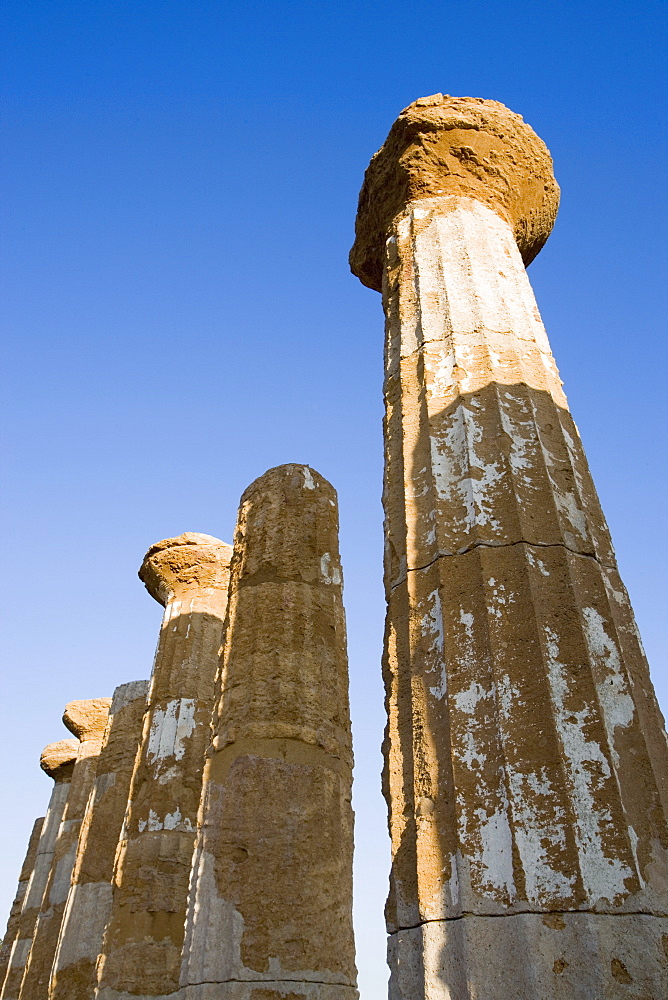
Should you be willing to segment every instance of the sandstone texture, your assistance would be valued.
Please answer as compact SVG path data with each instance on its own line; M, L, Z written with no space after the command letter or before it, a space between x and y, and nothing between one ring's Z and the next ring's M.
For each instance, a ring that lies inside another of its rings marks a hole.
M68 793L54 847L49 875L41 905L20 994L21 1000L44 1000L48 995L51 970L58 942L73 871L81 825L95 777L98 758L111 699L94 699L89 701L70 703L65 710L64 721L70 718L68 710L72 709L72 725L81 735Z
M44 816L36 819L32 829L26 854L21 870L16 895L11 908L6 930L0 950L0 996L3 989L13 949L19 937L21 926L21 916L23 905L30 879L34 869L40 837L44 822Z
M142 736L129 791L129 805L117 855L111 910L98 969L98 995L101 1000L123 996L169 996L178 990L188 891L206 751L227 598L231 547L211 536L189 533L157 543L148 551L139 574L152 596L166 606L149 691Z
M51 872L56 844L68 796L79 745L78 740L62 740L47 746L40 756L40 766L55 782L45 817L41 827L34 860L23 897L3 983L0 988L1 1000L19 1000L37 924Z
M106 698L82 700L73 701L67 704L63 716L63 723L69 731L81 741L103 737L108 723L108 718L112 699Z
M218 699L206 771L181 979L183 1000L303 1000L353 1000L357 996L352 925L352 837L351 780L352 758L341 568L338 549L337 497L331 485L307 465L285 465L271 470L254 482L242 497L236 529Z
M390 936L391 1000L531 1000L639 997L649 1000L668 995L667 920L668 776L665 731L626 592L619 578L608 531L524 267L546 240L556 211L557 193L546 148L524 123L497 103L435 97L416 102L402 114L368 171L361 196L353 268L364 282L382 290L386 321L385 511L387 620L384 668L387 697L384 788L389 807L393 863L386 919Z
M116 851L121 833L146 705L148 681L138 681L125 684L116 689L111 703L107 726L97 766L94 787L87 806L79 835L76 859L64 917L51 977L49 1000L92 1000L96 985L96 963L102 948L104 931L110 916L112 901L112 884Z
M356 240L350 255L351 270L364 284L378 291L382 289L385 243L392 223L411 201L446 195L472 197L488 206L510 225L525 263L529 263L542 248L553 226L559 203L559 190L553 175L551 157L545 145L521 117L498 102L436 94L416 101L402 112L392 127L384 146L374 155L366 172L360 195L356 224Z
M64 739L46 746L40 757L40 768L57 783L70 781L79 748L79 740L73 739Z

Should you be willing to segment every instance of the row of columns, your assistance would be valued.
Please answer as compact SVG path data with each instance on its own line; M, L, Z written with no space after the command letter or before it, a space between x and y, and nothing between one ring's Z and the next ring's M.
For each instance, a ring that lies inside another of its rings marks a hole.
M41 764L56 782L46 818L36 822L1 955L1 1000L164 1000L285 1000L353 1000L357 996L352 927L352 754L336 494L331 486L308 466L288 465L271 470L246 490L241 503L233 548L208 535L188 533L151 547L139 572L149 592L165 609L151 680L121 685L110 699L70 703L63 720L76 738L46 747Z

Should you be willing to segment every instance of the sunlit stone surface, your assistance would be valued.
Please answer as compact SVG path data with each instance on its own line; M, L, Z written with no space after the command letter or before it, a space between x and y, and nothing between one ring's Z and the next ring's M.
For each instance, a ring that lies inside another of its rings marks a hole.
M363 282L382 291L386 317L385 440L386 587L388 607L384 666L389 717L385 745L385 792L389 806L393 863L387 913L392 1000L577 1000L668 996L666 739L646 663L576 427L572 420L524 266L548 239L559 196L546 147L519 117L497 103L433 96L405 109L365 174L350 265Z
M111 910L98 969L98 997L102 1000L131 996L165 997L178 991L189 880L199 807L205 751L207 745L229 579L230 546L208 535L189 533L154 544L145 557L139 574L152 596L166 607L149 690L141 744L131 783L127 815L118 850Z
M182 975L185 1000L353 1000L357 997L352 920L352 873L353 819L351 805L352 755L348 697L348 677L336 493L329 483L308 466L286 465L268 471L248 488L241 499L231 567L230 596L221 668L221 686L207 765Z

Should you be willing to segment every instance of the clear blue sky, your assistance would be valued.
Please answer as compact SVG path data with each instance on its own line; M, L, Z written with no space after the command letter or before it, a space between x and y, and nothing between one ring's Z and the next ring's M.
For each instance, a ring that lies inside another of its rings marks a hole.
M666 614L666 303L660 280L665 274L665 2L566 2L366 0L257 2L184 0L6 0L2 6L4 138L3 181L3 417L5 482L4 591L3 803L13 818L3 823L1 921L5 919L32 819L43 812L51 785L36 764L43 744L67 736L59 721L66 700L110 694L118 683L148 676L161 613L135 577L148 545L188 529L231 539L239 494L270 465L309 462L336 485L340 498L356 753L357 929L362 1000L385 997L383 905L389 856L378 780L383 713L379 665L382 632L381 395L383 325L380 298L348 274L347 257L363 170L403 106L436 91L498 99L525 117L552 150L563 203L553 235L529 272L604 505L665 709L668 694L663 627Z

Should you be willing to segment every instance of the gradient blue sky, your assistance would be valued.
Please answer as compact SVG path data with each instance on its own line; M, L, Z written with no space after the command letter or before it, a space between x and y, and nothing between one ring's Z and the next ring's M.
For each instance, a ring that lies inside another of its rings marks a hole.
M161 613L135 577L143 552L156 540L192 529L231 539L239 494L264 469L287 461L309 462L339 489L356 751L356 915L362 1000L385 997L383 906L389 857L379 779L383 708L379 666L382 632L381 396L383 323L380 299L349 274L347 260L362 172L400 110L414 99L437 91L498 99L522 114L550 146L562 192L562 208L552 237L529 272L615 540L621 571L631 593L664 709L668 704L663 628L666 612L666 339L665 302L666 156L665 2L382 1L206 2L199 0L4 0L1 10L4 141L3 304L4 564L3 800L13 819L3 823L1 918L4 922L32 819L43 812L51 785L36 765L43 744L67 736L59 720L66 700L110 694L117 684L149 675Z

